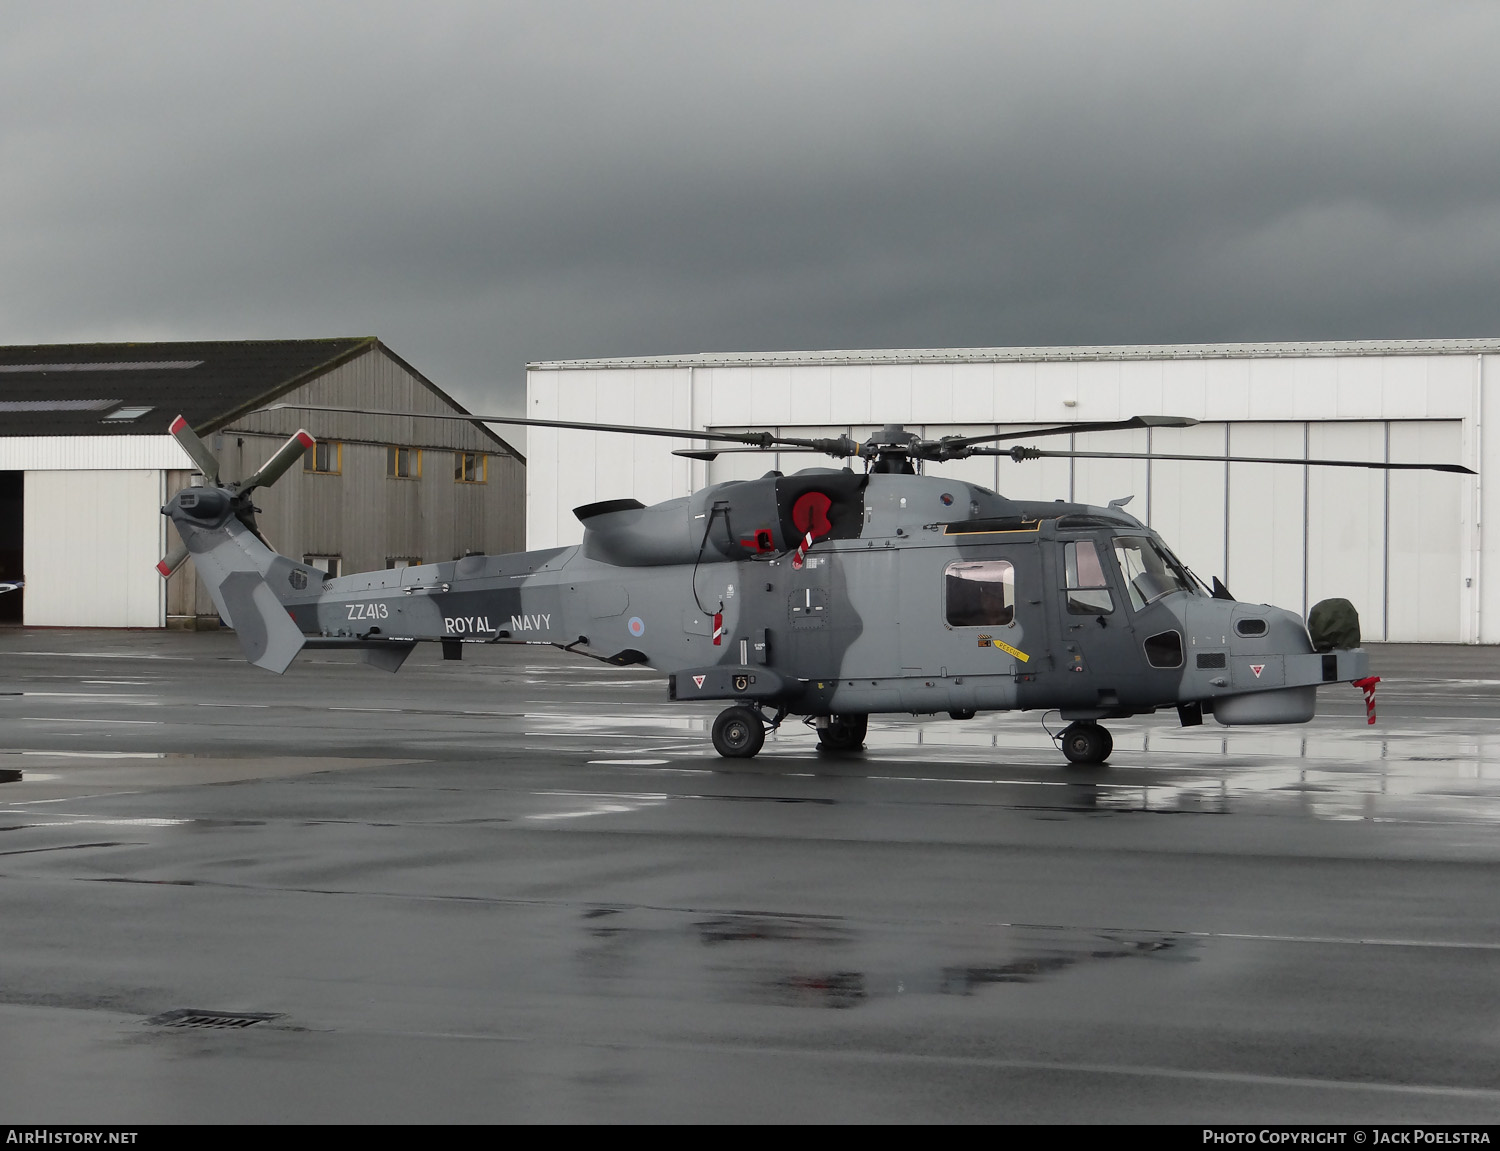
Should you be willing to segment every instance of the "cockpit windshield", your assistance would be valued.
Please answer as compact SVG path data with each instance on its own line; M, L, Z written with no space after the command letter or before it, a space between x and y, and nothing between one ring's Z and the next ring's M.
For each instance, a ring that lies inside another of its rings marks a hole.
M1137 610L1174 591L1195 592L1195 586L1191 575L1169 552L1147 536L1123 535L1114 538L1115 554L1126 583L1133 607Z

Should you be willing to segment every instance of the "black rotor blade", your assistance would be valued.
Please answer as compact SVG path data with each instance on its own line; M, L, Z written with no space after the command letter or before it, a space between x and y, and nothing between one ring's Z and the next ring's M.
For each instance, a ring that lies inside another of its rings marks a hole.
M1009 440L1067 434L1160 427L1179 428L1197 425L1199 421L1188 417L1147 415L1131 417L1123 420L1086 423L1073 423L1027 431L958 437L944 437L933 442L955 447Z
M755 447L740 447L697 449L674 449L671 454L682 457L710 462L719 455L730 454L762 454L776 452L787 454L796 453L821 454L823 449L815 447L796 445L789 446L778 444L767 448Z
M1377 470L1422 470L1473 475L1478 474L1463 465L1317 459L1130 453L1120 452L1052 451L1018 446L1010 449L992 448L976 448L972 454L1007 456L1018 462L1029 459L1046 458L1082 458L1105 459L1164 460L1221 463L1254 463L1309 466L1355 467Z
M738 433L573 421L526 418L500 415L469 415L291 404L274 404L259 410L268 411L287 409L301 411L318 411L409 418L456 420L481 423L496 423L555 428L567 430L584 430L685 439L712 440L751 445L760 450L781 445L801 447L833 455L846 454L839 440L815 440L775 435L769 432Z

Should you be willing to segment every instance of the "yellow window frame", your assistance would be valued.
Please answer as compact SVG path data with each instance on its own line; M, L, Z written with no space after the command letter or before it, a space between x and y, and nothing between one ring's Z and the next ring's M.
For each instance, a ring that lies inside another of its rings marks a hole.
M422 478L422 452L421 448L405 447L398 445L387 445L387 477L392 479L405 480L416 480ZM403 451L410 453L414 458L415 465L408 475L401 475L392 471L395 460L390 453Z
M469 484L487 484L487 471L488 453L455 451L455 471L454 482ZM467 479L463 477L464 470L464 458L471 456L476 457L476 479Z
M304 453L304 472L309 474L324 475L341 475L342 469L342 441L318 441ZM334 467L330 470L317 469L316 465L317 451L320 446L325 446L332 450Z

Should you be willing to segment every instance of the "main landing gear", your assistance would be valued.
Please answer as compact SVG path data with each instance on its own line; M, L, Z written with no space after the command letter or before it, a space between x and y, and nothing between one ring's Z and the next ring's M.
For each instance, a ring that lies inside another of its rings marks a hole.
M784 708L769 719L757 706L737 704L726 709L717 717L712 726L712 742L717 752L725 758L752 758L763 748L767 731L775 730L788 713ZM851 752L863 748L868 724L867 714L825 716L817 730L820 750L834 752Z
M1113 749L1113 741L1108 731L1098 724L1090 721L1075 721L1063 730L1058 739L1059 745L1066 759L1072 764L1097 764L1106 762Z
M868 716L863 714L828 716L826 726L818 726L818 743L821 750L832 752L851 752L863 749L868 723Z

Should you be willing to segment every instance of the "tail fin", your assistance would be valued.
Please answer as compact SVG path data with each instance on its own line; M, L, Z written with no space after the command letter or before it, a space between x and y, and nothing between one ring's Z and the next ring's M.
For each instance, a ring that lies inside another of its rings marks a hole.
M266 574L282 559L235 516L230 497L222 489L200 488L180 491L163 511L172 519L221 617L235 630L248 661L279 674L286 669L304 645L305 637L267 581Z

